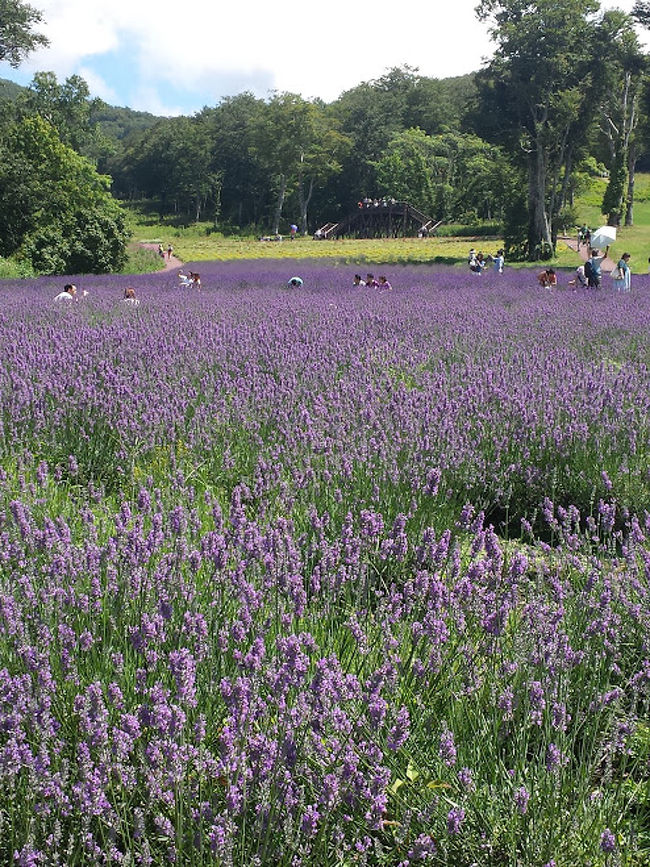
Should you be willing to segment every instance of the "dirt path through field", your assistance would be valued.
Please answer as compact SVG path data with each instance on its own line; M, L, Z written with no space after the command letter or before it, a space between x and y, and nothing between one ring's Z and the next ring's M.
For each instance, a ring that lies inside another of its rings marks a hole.
M164 271L173 270L182 267L183 262L174 255L169 258L165 250L164 263ZM149 249L153 251L158 251L158 244L154 243L139 242L139 246L145 249Z
M584 244L579 246L577 239L566 236L558 238L573 250L578 253L583 261L586 261L589 257L589 248ZM601 267L603 271L611 271L617 264L607 256L602 262Z

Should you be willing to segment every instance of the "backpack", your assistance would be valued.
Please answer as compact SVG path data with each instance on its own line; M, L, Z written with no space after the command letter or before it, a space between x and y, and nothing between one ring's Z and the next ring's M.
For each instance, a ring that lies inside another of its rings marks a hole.
M590 259L585 262L584 269L585 276L587 280L591 280L594 275L594 271L593 266Z

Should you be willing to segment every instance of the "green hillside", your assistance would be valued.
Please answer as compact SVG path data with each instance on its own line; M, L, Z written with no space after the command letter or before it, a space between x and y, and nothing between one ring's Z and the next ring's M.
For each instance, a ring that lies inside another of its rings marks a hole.
M12 101L17 98L18 95L26 89L11 81L0 78L0 103L7 101Z
M148 112L136 111L126 107L114 106L102 103L99 109L94 112L94 119L97 123L103 135L114 141L120 141L154 126L161 118ZM7 79L0 78L0 105L4 102L13 101L29 89Z

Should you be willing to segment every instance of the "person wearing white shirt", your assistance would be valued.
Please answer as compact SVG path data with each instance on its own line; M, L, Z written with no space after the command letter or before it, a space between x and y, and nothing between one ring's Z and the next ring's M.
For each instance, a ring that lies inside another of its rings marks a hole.
M585 267L581 264L576 268L575 275L574 279L570 280L568 283L569 286L578 287L587 288L588 284L587 278L585 274Z
M77 299L76 298L77 290L75 284L66 284L63 291L58 294L54 299L54 303L69 303Z

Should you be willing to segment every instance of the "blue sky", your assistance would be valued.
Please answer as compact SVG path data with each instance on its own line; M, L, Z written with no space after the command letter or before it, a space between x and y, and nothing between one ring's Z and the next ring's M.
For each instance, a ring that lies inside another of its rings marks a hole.
M228 96L247 90L262 98L274 90L298 92L306 98L320 97L328 102L362 81L378 78L390 67L406 64L418 69L421 74L439 78L476 71L493 50L485 27L473 13L477 0L437 0L400 7L371 0L357 0L335 8L314 3L274 5L267 0L222 3L214 0L185 0L181 3L166 0L29 0L44 13L42 30L50 40L50 47L35 53L17 70L0 63L0 76L28 85L35 71L52 70L60 80L74 73L85 77L93 94L111 103L164 115L191 114ZM612 5L630 11L634 0L622 0Z

